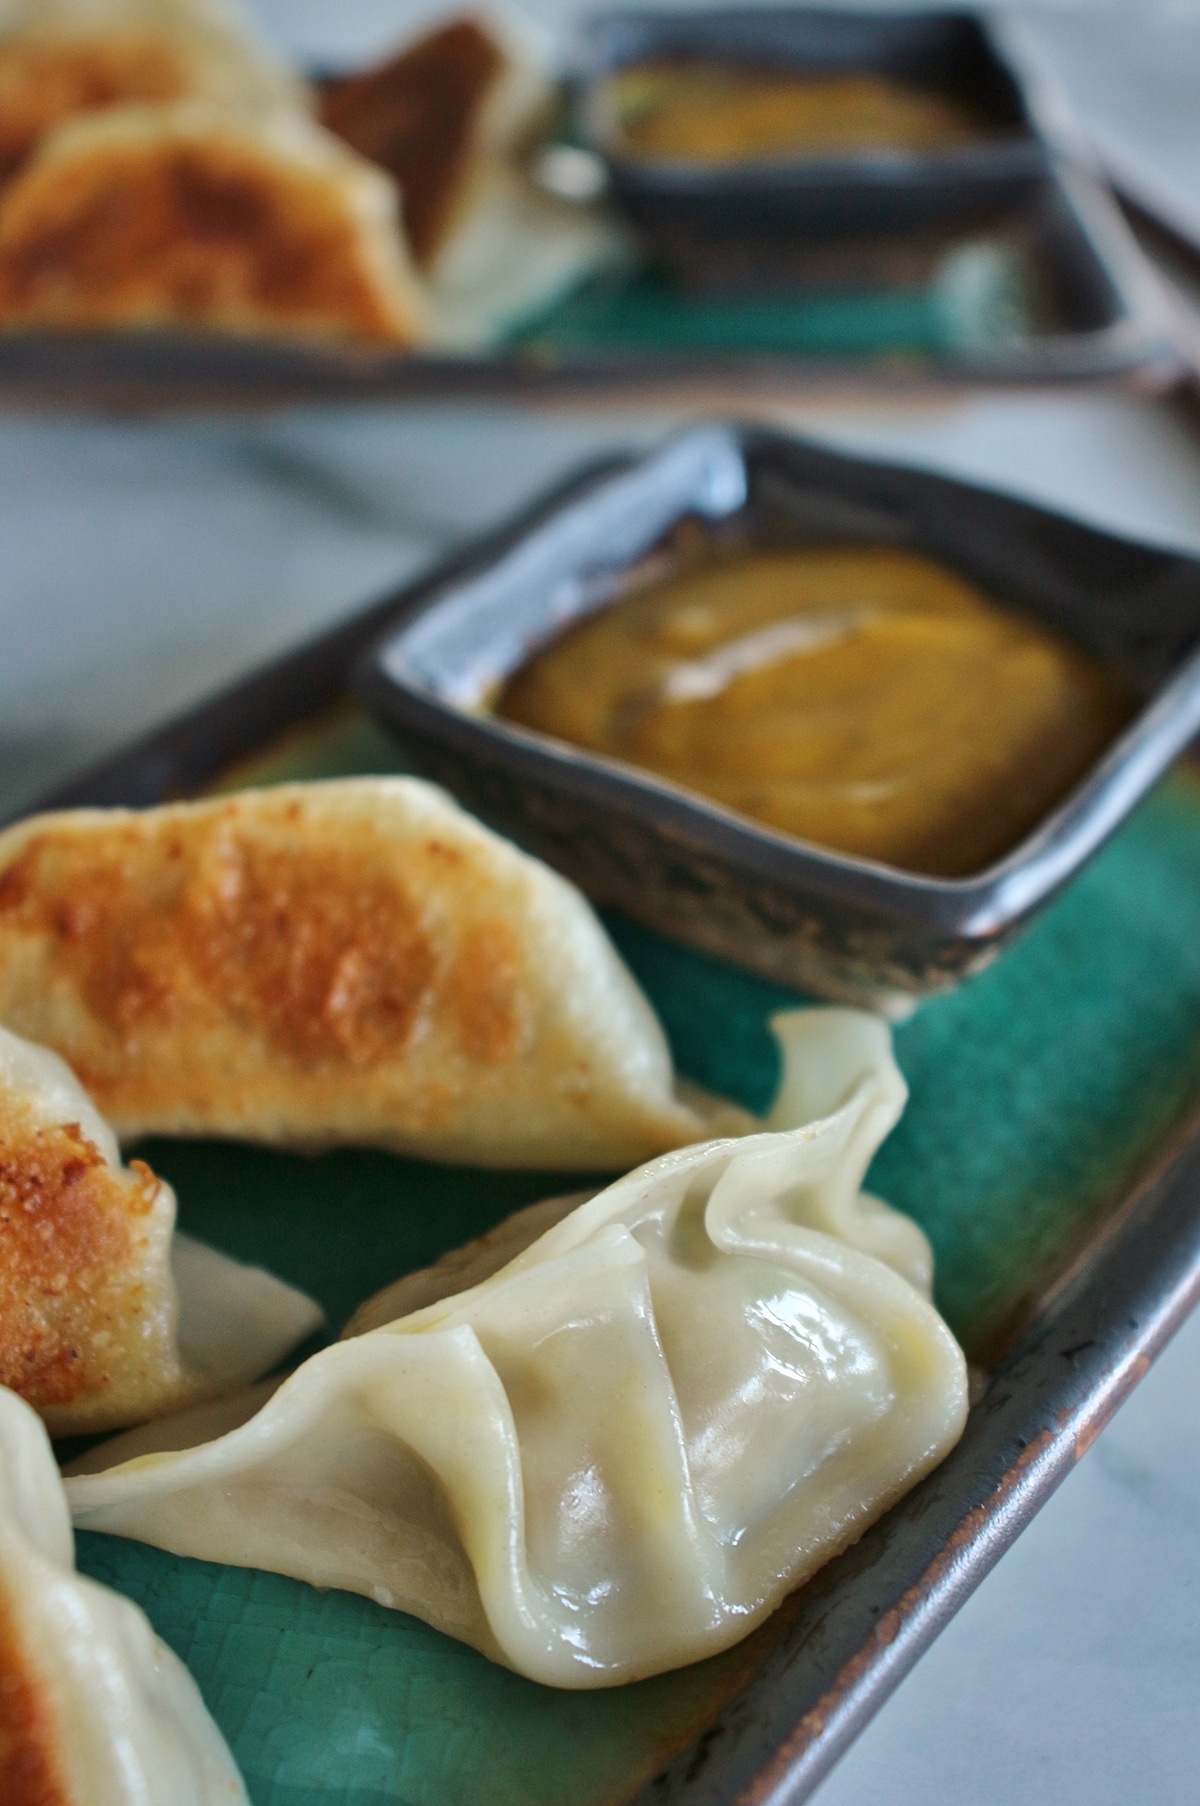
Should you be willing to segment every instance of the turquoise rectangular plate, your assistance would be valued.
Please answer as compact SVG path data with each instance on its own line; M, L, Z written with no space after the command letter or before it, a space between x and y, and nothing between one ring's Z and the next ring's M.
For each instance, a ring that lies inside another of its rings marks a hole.
M346 1593L322 1593L278 1576L184 1560L122 1539L80 1535L80 1568L134 1598L192 1669L259 1806L602 1806L625 1800L709 1802L804 1796L1073 1459L1179 1318L1200 1275L1200 1197L1194 1148L1180 1137L1200 1081L1200 783L1188 769L1167 780L1018 947L972 984L928 1003L895 1036L912 1103L871 1170L869 1186L922 1223L936 1248L939 1306L990 1381L950 1461L744 1644L716 1659L640 1684L600 1693L557 1693L521 1679L412 1619ZM224 1143L154 1141L142 1151L177 1188L184 1227L239 1257L261 1262L320 1298L335 1329L366 1294L493 1224L518 1205L570 1185L570 1175L493 1174L349 1150L310 1159ZM151 801L174 790L289 778L397 769L392 743L348 704L328 706L367 627L360 623L143 744L53 799ZM756 1110L769 1101L777 1072L766 1020L791 994L613 918L613 937L658 1009L685 1075ZM1146 1188L1138 1185L1176 1146L1182 1151Z

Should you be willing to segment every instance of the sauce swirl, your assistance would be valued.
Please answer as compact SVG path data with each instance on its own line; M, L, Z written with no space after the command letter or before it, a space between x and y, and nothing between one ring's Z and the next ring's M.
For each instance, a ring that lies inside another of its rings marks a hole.
M964 876L980 870L1014 846L1073 785L1133 712L1133 700L1115 678L1086 654L1025 616L995 604L946 567L904 549L845 546L708 554L585 619L531 659L506 685L495 706L502 717L666 778L784 834L927 875Z

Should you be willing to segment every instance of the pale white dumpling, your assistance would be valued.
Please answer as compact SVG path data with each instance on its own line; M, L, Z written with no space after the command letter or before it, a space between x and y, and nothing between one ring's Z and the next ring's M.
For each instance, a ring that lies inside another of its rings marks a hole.
M926 1296L930 1257L919 1229L858 1190L869 1158L900 1112L905 1093L880 1020L832 1009L779 1019L788 1067L778 1109L799 1126L681 1149L651 1162L564 1216L483 1283L317 1354L240 1427L189 1451L144 1455L145 1438L123 1438L87 1459L90 1471L68 1483L75 1522L191 1555L279 1571L408 1610L539 1681L568 1688L612 1685L695 1660L739 1640L822 1562L849 1542L947 1453L961 1432L967 1401L963 1355Z
M127 103L158 104L200 98L228 110L259 116L277 111L306 112L312 108L306 85L274 57L249 24L243 9L217 0L0 0L0 143L10 162L20 132L31 150L37 134L78 113Z
M72 1531L61 1482L45 1430L35 1414L14 1394L0 1388L0 1799L8 1806L248 1806L246 1794L231 1756L184 1665L156 1636L144 1614L128 1600L75 1572Z
M270 1368L324 1321L319 1305L262 1269L249 1267L174 1231L176 1201L172 1189L139 1160L123 1167L115 1137L70 1069L56 1054L0 1028L0 1378L38 1410L56 1436L136 1424L195 1400L237 1390Z

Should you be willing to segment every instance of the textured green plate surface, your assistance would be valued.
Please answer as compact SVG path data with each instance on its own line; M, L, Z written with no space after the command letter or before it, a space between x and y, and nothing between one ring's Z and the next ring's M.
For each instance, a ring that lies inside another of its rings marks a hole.
M599 278L586 284L513 334L509 345L543 356L691 353L757 356L863 358L904 355L932 359L1005 346L1029 337L1035 329L1035 315L1023 292L1030 282L1015 259L981 246L975 258L948 265L948 274L920 286L853 290L750 298L692 295L649 273Z
M977 981L927 1006L897 1033L898 1054L913 1091L908 1114L877 1160L869 1184L922 1222L936 1245L940 1304L969 1349L983 1353L1127 1189L1200 1090L1200 784L1188 773L1169 780L1015 951ZM279 1577L185 1561L119 1539L80 1535L80 1567L136 1598L193 1670L243 1769L255 1806L582 1806L622 1798L692 1736L755 1662L756 1640L711 1662L640 1685L600 1694L557 1694L517 1678L412 1620L346 1594L322 1594ZM220 1144L154 1143L148 1156L178 1187L184 1226L235 1253L261 1261L320 1296L336 1324L371 1290L484 1228L520 1203L563 1187L555 1177L474 1173L352 1151L309 1160ZM767 1102L776 1076L766 1018L788 995L619 921L613 934L660 1010L686 1073L755 1107ZM321 753L327 771L377 764L370 731L343 721ZM309 775L313 761L290 756L268 775Z

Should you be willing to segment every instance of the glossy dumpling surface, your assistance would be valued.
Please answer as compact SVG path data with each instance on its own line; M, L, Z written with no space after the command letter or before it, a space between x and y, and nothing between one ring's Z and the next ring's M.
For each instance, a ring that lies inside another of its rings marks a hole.
M0 1389L0 1798L6 1806L249 1806L236 1767L189 1674L134 1604L74 1572L73 1536L58 1471L42 1423L13 1393Z
M153 1542L176 1552L282 1571L319 1585L349 1588L414 1613L540 1681L569 1688L609 1685L696 1660L740 1639L814 1569L848 1543L948 1452L964 1423L967 1378L962 1354L928 1299L929 1249L917 1227L859 1190L867 1162L903 1107L904 1091L881 1021L834 1009L780 1019L788 1070L778 1108L796 1126L686 1148L655 1160L550 1224L524 1217L537 1238L477 1285L317 1354L243 1425L201 1446L93 1471L147 1446L123 1439L88 1458L90 1472L68 1483L76 1523ZM387 1315L386 1294L360 1323ZM495 1243L479 1252L482 1272L494 1261Z
M496 1165L618 1168L706 1133L703 1121L675 1098L669 1052L657 1020L578 891L472 819L436 788L410 778L376 778L287 786L143 811L86 811L31 819L0 835L0 1023L55 1048L77 1071L118 1133L221 1134L289 1145L372 1144L436 1159Z
M142 1161L123 1167L114 1136L62 1059L0 1028L0 1383L22 1394L58 1435L120 1427L177 1409L189 1401L237 1389L266 1370L319 1325L323 1315L314 1302L260 1269L250 1268L174 1232L176 1197Z

